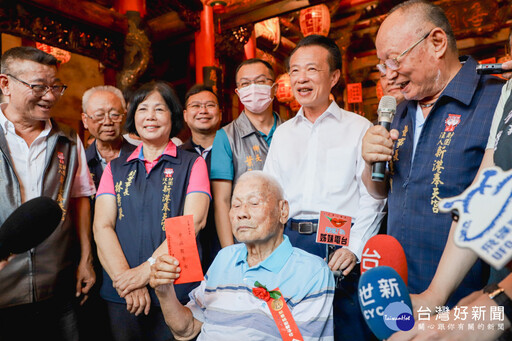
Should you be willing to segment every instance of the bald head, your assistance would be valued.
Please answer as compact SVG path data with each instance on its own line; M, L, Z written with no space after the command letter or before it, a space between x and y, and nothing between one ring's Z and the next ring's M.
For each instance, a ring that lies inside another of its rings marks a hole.
M283 190L281 186L274 177L260 170L256 170L252 171L249 171L241 175L237 181L237 184L243 181L247 181L257 183L259 183L266 192L271 196L277 200L281 200L285 198L284 197ZM235 188L236 191L236 185Z
M388 14L388 18L394 16L400 16L408 19L403 22L403 26L413 30L420 34L424 29L424 27L440 27L446 34L448 42L448 47L451 51L457 52L456 40L451 26L442 8L430 2L423 0L411 0L402 3L392 8Z
M405 99L420 101L427 103L435 101L447 85L460 70L461 66L451 27L442 9L430 3L423 1L412 0L395 7L380 26L375 43L382 76L387 78L388 84L399 88Z

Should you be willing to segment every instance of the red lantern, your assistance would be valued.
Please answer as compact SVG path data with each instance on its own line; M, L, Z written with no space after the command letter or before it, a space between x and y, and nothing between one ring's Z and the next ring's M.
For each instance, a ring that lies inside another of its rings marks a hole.
M45 44L36 42L36 48L49 54L50 54L56 58L61 64L69 62L69 61L71 57L71 53L67 51Z
M291 102L294 98L292 91L290 77L287 73L284 73L277 78L276 83L278 87L276 93L276 97L278 101L282 103Z
M304 36L308 36L313 34L317 34L327 36L329 32L330 26L330 15L328 7L324 4L320 4L315 6L300 10L300 29Z

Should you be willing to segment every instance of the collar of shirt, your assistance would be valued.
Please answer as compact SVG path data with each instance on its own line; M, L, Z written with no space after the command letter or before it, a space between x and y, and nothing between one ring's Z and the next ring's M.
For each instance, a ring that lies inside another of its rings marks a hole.
M130 156L128 157L127 162L137 159L143 161L147 172L149 173L152 168L156 165L163 155L167 155L173 157L177 157L177 148L175 144L170 139L169 142L161 155L152 161L145 160L143 153L143 143L140 143L138 147L134 150Z
M470 56L462 56L458 59L463 63L462 67L456 75L450 82L439 97L437 101L441 101L442 97L446 96L454 99L462 103L467 106L469 106L476 91L481 77L485 77L483 75L479 75L474 71L478 63ZM407 114L407 112L415 113L417 106L417 101L410 100L410 101L403 102L407 109L401 112L402 117Z
M449 83L438 100L444 96L448 96L463 103L468 106L471 102L478 85L480 79L483 75L478 75L475 71L477 64L476 60L469 56L461 56L459 59L462 64L462 67L452 80Z
M98 149L96 148L95 147L96 151L97 157L103 169L105 169L105 168L107 164L107 163L106 159L103 158L100 153ZM96 142L97 141L93 142L96 143Z
M192 145L198 154L202 156L205 160L212 147L212 145L206 148L204 148L200 145L198 145L194 142L192 138L190 138L190 141Z
M0 125L4 131L4 135L7 135L9 133L13 134L17 136L18 136L15 131L15 128L13 123L6 118L3 112L3 111L7 105L7 103L2 103L0 106ZM45 126L43 130L38 137L46 137L49 133L50 132L52 127L51 120L49 119L45 121Z
M283 241L271 254L271 255L254 267L262 267L272 272L277 273L281 270L286 263L293 252L293 248L287 236L283 234ZM245 264L248 266L247 259L247 250L244 244L244 248L240 252L239 256L236 262L236 265Z
M305 117L303 107L300 108L296 116L300 118L297 122L300 120L302 121L311 123L312 125L315 124L319 123L324 120L327 116L331 116L335 118L336 120L341 121L342 119L342 109L337 105L336 101L333 100L329 106L324 113L318 117L318 119L313 123Z
M506 83L506 89L507 91L511 91L512 89L512 79L509 79Z
M258 133L263 136L266 140L272 137L273 134L277 126L277 122L279 121L279 116L275 113L273 113L274 122L272 127L268 134L269 135L266 135L256 129L244 112L243 111L237 119L237 124L240 129L240 133L242 137L245 137L254 133Z
M92 145L96 154L97 158L98 161L102 164L103 168L105 168L107 164L107 163L106 159L103 158L98 149L96 141L94 141ZM121 147L117 156L118 157L120 156L123 151L123 147L124 149L126 142L127 144L126 140L122 139L122 142Z

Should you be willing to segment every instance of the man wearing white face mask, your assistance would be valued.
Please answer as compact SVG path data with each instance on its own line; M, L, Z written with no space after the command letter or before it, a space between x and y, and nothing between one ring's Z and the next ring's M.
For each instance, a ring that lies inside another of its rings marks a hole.
M238 67L236 73L236 81L237 87L236 92L245 108L238 118L218 131L213 143L211 161L211 177L214 202L216 228L222 248L234 243L229 220L229 213L232 190L238 178L248 170L262 170L275 129L281 122L280 117L272 111L272 104L277 88L274 82L275 76L271 65L263 60L255 58L242 62Z

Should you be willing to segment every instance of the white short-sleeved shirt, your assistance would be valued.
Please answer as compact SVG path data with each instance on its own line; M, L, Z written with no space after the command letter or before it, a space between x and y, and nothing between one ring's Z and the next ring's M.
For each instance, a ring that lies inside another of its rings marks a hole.
M22 199L22 203L41 195L44 169L45 167L47 138L52 128L50 120L45 121L45 127L36 139L28 146L24 139L16 134L14 124L7 119L3 113L2 108L5 108L5 104L0 107L0 125L6 138L13 164L14 169L20 183ZM87 197L95 194L95 187L88 168L83 144L77 135L78 168L72 186L71 195L72 198L83 197Z

